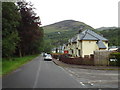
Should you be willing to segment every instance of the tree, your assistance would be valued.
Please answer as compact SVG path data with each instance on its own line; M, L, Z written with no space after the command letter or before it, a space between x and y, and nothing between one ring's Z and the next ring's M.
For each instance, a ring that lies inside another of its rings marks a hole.
M45 39L43 43L44 47L43 45L43 51L49 53L50 53L52 49L54 46L52 45L51 44L52 41L48 39L46 41Z
M8 57L12 56L15 51L17 44L19 42L18 31L17 33L17 28L19 25L20 16L17 10L17 8L15 4L11 2L3 2L2 5L2 50L3 54L2 52L3 57Z
M40 27L41 24L40 19L33 10L34 10L33 6L30 2L28 3L24 1L20 2L17 2L20 14L21 14L21 23L19 28L18 29L19 36L21 40L18 46L17 52L18 51L19 51L19 55L22 56L31 54L40 53L40 50L38 50L42 47L41 45L43 38L42 40L43 36L43 29L41 28Z

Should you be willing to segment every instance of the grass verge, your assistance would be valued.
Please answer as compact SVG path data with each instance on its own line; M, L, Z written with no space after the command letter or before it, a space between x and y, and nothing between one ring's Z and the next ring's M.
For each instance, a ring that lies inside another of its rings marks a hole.
M8 60L5 58L2 59L2 72L1 70L0 75L5 75L15 70L21 66L29 61L30 61L39 55L32 55L30 56L18 57L14 57Z

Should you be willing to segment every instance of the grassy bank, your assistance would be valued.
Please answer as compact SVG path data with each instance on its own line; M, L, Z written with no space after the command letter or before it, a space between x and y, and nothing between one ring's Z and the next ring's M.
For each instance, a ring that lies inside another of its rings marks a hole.
M2 59L2 72L0 72L0 74L5 75L18 68L24 64L38 56L39 55L32 55L30 56L19 57L15 57L13 58L8 60L5 58Z

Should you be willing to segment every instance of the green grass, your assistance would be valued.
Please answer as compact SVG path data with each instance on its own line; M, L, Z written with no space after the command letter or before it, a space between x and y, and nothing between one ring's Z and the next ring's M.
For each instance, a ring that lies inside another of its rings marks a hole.
M43 27L45 35L46 34L57 32L61 32L70 31L69 29L64 29L53 27L49 27L51 26L47 27Z
M5 75L15 70L24 64L38 56L39 55L32 55L30 56L19 57L15 57L13 58L8 60L5 58L2 59L2 72L0 72L0 75ZM0 61L0 63L1 63L1 62Z
M0 60L0 77L2 74L2 60Z

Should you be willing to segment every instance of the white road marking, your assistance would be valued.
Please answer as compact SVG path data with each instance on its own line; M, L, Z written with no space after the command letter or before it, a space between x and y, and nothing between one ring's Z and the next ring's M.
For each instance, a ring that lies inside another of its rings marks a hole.
M80 82L81 85L85 86L86 85L82 83L84 82Z
M73 75L68 72L69 69L66 68L64 69L64 68L60 67L60 66L57 66L63 70L64 70L65 73L67 73L68 75L71 76L71 78L72 78L75 80L81 85L81 83L79 82L79 80L76 79L73 77ZM86 86L82 83L83 86ZM66 70L65 69L66 69Z
M59 65L58 67L65 71L64 68L60 67Z
M88 82L92 87L94 84L90 82Z
M74 74L76 73L70 70L68 70L70 73Z
M41 64L40 66L41 62L39 62L39 65L38 69L35 80L33 87L34 89L36 87L38 80L40 72L41 66Z

